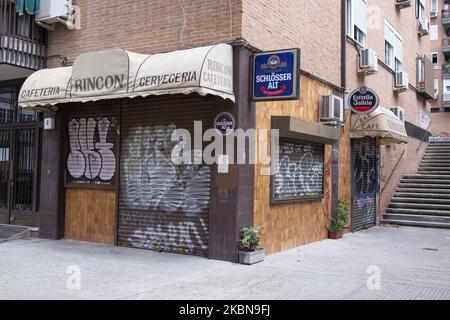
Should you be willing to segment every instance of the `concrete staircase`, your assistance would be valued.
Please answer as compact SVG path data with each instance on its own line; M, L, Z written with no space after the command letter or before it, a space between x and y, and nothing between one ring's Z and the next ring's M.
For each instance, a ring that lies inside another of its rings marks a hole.
M416 174L410 174L403 176L389 205L381 220L381 224L386 224L410 226L425 227L446 228L450 229L450 139L446 138L440 138L431 140L421 161L420 166Z

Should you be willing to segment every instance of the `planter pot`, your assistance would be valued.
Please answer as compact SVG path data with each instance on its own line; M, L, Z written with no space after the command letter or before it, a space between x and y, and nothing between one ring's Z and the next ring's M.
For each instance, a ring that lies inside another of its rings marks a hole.
M265 258L265 250L263 249L259 249L259 250L251 252L239 251L239 261L241 264L250 265L260 262L262 262Z
M343 231L335 232L333 232L329 231L329 238L332 239L339 239L343 237Z

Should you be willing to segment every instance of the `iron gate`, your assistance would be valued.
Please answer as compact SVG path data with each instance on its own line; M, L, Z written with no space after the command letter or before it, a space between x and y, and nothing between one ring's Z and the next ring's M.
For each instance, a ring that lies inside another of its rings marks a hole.
M353 193L352 226L353 232L374 226L376 223L376 208L378 188L378 152L375 138L367 138L363 139L352 139L353 161Z
M194 137L194 121L202 121L203 131L212 127L213 117L212 101L208 98L193 95L183 96L158 97L125 101L122 108L121 129L120 192L119 203L118 244L161 251L176 252L207 256L211 168L202 162L198 164L175 164L170 157L176 142L172 142L171 135L175 129L186 129L191 133L192 145ZM202 154L192 151L191 160Z
M37 212L38 201L37 197L38 185L38 141L39 129L33 127L29 128L25 127L24 128L4 129L0 129L0 223L10 223L20 225L37 225L37 218L34 214Z
M39 226L38 205L38 180L40 132L42 125L42 115L35 111L22 109L17 107L18 83L12 85L0 87L0 223L5 224L10 223L20 225L35 226Z

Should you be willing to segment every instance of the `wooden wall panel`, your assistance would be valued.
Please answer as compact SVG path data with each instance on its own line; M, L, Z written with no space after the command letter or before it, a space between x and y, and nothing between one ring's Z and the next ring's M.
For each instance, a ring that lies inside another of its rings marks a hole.
M259 163L255 167L254 223L264 227L261 244L269 254L327 238L327 228L329 221L331 202L331 146L325 146L325 173L324 198L320 200L295 202L276 204L270 204L270 176L266 175L267 166ZM302 76L301 81L301 100L294 101L258 102L256 108L256 129L271 129L271 116L288 115L317 123L319 116L319 103L321 96L331 94L332 90L318 81ZM349 138L344 136L341 141L340 148L346 150L345 155L339 158L344 161L348 161L348 152ZM269 149L269 138L265 147L258 146L259 160ZM340 182L350 183L347 173L340 173ZM346 187L344 192L339 196L348 197L350 188ZM348 167L340 164L342 169ZM341 135L347 131L341 130Z
M92 242L96 243L115 244L116 214L115 191L111 190L91 189L67 188L66 191L66 205L65 236L66 239Z

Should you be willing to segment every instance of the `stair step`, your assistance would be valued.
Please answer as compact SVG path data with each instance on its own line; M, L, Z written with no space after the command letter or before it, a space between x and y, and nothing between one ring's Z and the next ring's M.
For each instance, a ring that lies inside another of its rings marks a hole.
M433 174L437 175L441 174L445 175L450 173L450 171L432 171L424 169L419 169L418 172L421 173Z
M432 161L437 160L443 160L448 161L450 158L450 156L425 156L425 154L422 158L422 160L428 160Z
M386 220L402 220L417 221L432 222L445 223L449 223L450 225L450 217L444 216L421 215L409 214L400 214L390 213L387 213L383 214L382 218Z
M444 171L448 171L450 170L450 166L431 166L427 165L425 166L421 165L420 164L419 169L427 170Z
M417 190L410 192L397 189L396 194L395 192L394 197L403 198L412 198L441 199L450 199L450 190L447 194L437 193L429 193L425 192L417 193Z
M419 197L421 198L407 197L401 197L396 194L395 194L391 201L391 203L415 203L430 204L449 205L450 203L450 197L446 198L440 198L435 199L430 197L429 198Z
M432 184L416 183L402 182L399 184L399 188L406 189L414 189L418 191L417 189L425 189L422 191L427 192L426 190L429 190L429 192L440 193L445 193L450 191L450 185L442 184ZM444 190L444 192L440 191Z
M416 209L437 210L442 211L448 211L448 215L450 215L450 205L442 204L438 204L420 203L400 202L391 202L388 207L391 208L396 208L405 209L407 208Z
M450 180L432 179L428 179L422 178L424 179L419 178L411 179L413 178L408 178L406 179L401 179L401 183L405 182L406 183L411 183L422 184L420 183L431 184L436 183L438 184L449 185L450 188Z
M450 163L450 159L431 159L429 160L422 160L421 163Z
M440 168L419 168L417 172L417 173L422 174L440 175L448 175L450 174L450 170L443 170Z
M400 225L405 226L418 227L422 227L439 228L450 229L450 223L427 222L419 221L398 220L390 220L380 219L380 222L383 224Z
M434 145L429 145L427 148L427 150L434 150L439 149L437 150L441 149L450 150L450 145L438 145L432 144Z
M386 213L390 213L409 214L427 215L438 216L450 216L450 212L449 211L439 210L423 209L403 208L392 208L388 207L387 209L386 207Z
M425 153L450 153L450 148L434 148L430 147L426 149Z
M450 175L440 175L422 174L407 174L403 176L403 179L433 179L442 180L446 180L450 181Z
M420 166L427 167L450 167L450 161L443 162L445 161L439 162L434 162L428 161L430 162L420 162Z
M426 165L428 164L431 165L438 165L445 166L450 164L450 159L431 159L429 160L423 160L419 163L421 164Z

